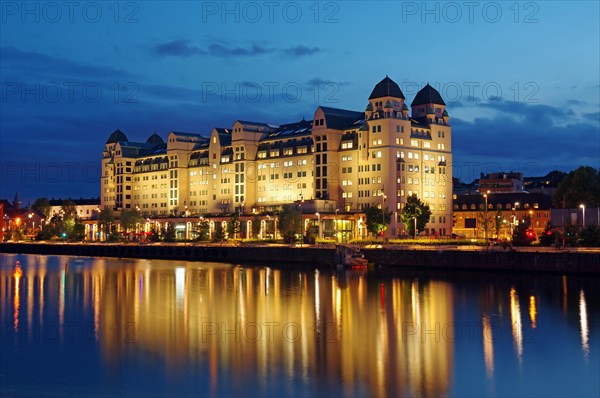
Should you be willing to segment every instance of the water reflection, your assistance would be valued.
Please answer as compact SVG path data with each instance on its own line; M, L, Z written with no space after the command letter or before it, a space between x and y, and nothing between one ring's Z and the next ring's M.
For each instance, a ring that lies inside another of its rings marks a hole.
M519 298L515 288L510 288L510 311L512 327L513 342L519 363L521 363L522 359L523 351L523 336L521 316Z
M13 326L15 331L18 331L19 325L20 298L20 281L22 274L22 270L18 261L17 262L13 273L14 283L14 301Z
M518 291L530 291L518 285L436 279L422 275L381 275L356 271L337 272L332 270L296 271L265 267L245 267L220 264L25 256L19 266L14 257L0 256L0 325L10 324L13 334L1 336L5 354L13 354L7 347L19 347L22 332L33 343L50 345L42 338L48 334L60 355L75 357L87 345L95 348L86 354L86 361L98 360L98 374L82 377L83 389L90 384L101 396L125 374L139 382L132 391L140 394L173 395L297 395L302 392L310 395L389 396L442 396L469 392L472 385L459 383L481 368L483 378L492 379L506 373L506 357L502 352L505 340L510 353L510 329L515 355L522 364L525 340ZM581 343L586 359L595 346L590 338L589 301L581 288L579 292L579 322ZM537 314L548 312L539 293L528 295L530 327L545 333L549 328ZM566 297L566 279L555 278L556 306L560 314L563 291ZM470 363L458 349L477 347L478 362ZM467 320L474 313L478 324L473 330ZM1 372L19 378L2 362ZM62 358L48 356L50 364ZM536 349L527 345L528 355Z
M494 370L494 360L493 337L493 331L489 315L485 313L482 318L482 331L483 339L484 359L486 370L487 376L492 379Z
M536 301L534 296L530 296L529 305L529 312L532 330L536 328L537 310L536 305Z
M579 296L579 315L580 319L581 339L581 343L584 354L586 358L589 354L588 320L587 309L586 301L584 292L585 291L581 290Z

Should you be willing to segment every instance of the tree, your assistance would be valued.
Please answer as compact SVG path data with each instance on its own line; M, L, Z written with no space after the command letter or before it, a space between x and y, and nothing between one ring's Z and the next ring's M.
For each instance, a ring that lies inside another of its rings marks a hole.
M431 211L428 205L424 203L414 194L407 198L407 202L402 210L401 215L402 220L409 234L415 236L415 232L414 228L415 224L414 220L416 216L417 231L422 232L430 218L431 214Z
M51 207L48 198L44 197L35 200L31 208L43 214L46 220L50 220L50 213Z
M319 228L317 225L311 225L306 229L306 233L304 237L304 243L311 244L315 244L317 236L318 236Z
M580 237L580 245L587 247L600 247L600 228L595 225L590 225L585 228L581 230Z
M108 209L104 209L100 211L98 218L98 223L99 231L105 234L107 240L111 230L111 226L114 222L114 216L112 210Z
M222 224L221 222L215 222L214 226L213 239L214 242L221 242L225 240L225 235Z
M159 232L153 223L150 227L150 233L147 237L147 241L148 240L152 242L158 242L160 239L160 230Z
M68 199L62 201L61 212L63 224L63 232L69 237L73 231L73 228L78 217L76 206L74 202Z
M171 222L169 222L165 230L164 228L162 232L163 240L166 242L175 242L176 238L176 236L175 223Z
M558 233L557 232L551 222L547 222L544 230L539 239L540 241L540 245L543 246L550 246L556 242Z
M229 238L232 239L236 239L237 235L240 231L240 222L238 214L236 213L231 217L229 222L227 224L227 233Z
M496 210L493 214L494 219L492 224L496 238L499 239L500 237L501 230L503 227L504 223L504 219L502 210Z
M556 208L577 208L581 204L591 207L596 207L600 205L600 173L594 168L587 166L582 166L571 172L559 183L553 197L553 206Z
M85 237L85 226L78 217L75 221L70 238L71 240L76 241L82 241Z
M279 214L279 219L278 228L283 237L286 243L293 243L295 234L302 233L302 215L300 211L292 204L287 204L289 205L284 205L282 209Z
M43 233L40 239L51 239L52 237L59 236L63 238L67 236L66 235L65 228L63 219L60 215L56 214L51 217L51 218L46 224L43 230Z
M514 228L512 239L513 245L518 246L527 246L537 239L536 238L535 234L531 228L531 221L528 216L524 221Z
M142 219L139 214L137 210L124 210L121 214L120 223L121 227L125 232L129 232L131 230L135 229L136 224L140 222Z
M209 240L210 230L210 224L208 220L206 220L202 219L198 224L197 229L196 227L197 239L199 241L205 241Z
M261 229L261 220L259 216L257 215L253 218L252 223L251 230L252 234L252 238L258 239Z
M375 236L379 235L385 230L391 219L391 212L386 212L382 217L382 210L372 205L365 210L366 222L367 230ZM382 221L385 223L383 225Z
M477 216L479 225L480 223L484 231L487 229L488 233L487 234L488 238L492 238L494 234L498 239L500 236L500 232L502 228L503 224L503 214L501 210L491 211L486 212L484 211L478 212ZM487 213L487 219L485 218Z

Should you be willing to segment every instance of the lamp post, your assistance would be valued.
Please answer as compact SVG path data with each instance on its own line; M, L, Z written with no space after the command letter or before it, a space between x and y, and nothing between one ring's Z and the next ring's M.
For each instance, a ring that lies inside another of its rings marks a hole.
M585 227L585 206L584 204L580 204L580 206L578 207L582 208L582 229L586 228Z
M382 237L383 239L385 228L385 216L384 205L386 197L387 196L383 193L383 189L382 192L382 205L381 209L382 213Z
M35 221L32 221L33 213L29 213L28 215L29 221L33 223L33 225L31 230L32 236L35 232Z
M489 224L488 215L488 195L490 192L489 190L482 196L484 196L485 202L485 213L484 232L484 237L486 245L487 247L488 241L488 222Z
M416 207L415 209L415 214L413 218L414 220L414 226L413 239L416 239L417 227L417 220Z
M335 210L334 225L335 238L336 244L338 241L338 232L337 219L337 215L339 211L339 209L337 209Z
M318 219L318 236L320 240L322 237L321 226L320 215L317 211L316 215Z

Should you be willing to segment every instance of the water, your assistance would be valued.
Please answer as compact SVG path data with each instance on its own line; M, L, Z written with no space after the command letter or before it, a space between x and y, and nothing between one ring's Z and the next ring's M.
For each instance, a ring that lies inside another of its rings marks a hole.
M66 397L103 396L325 396L599 396L600 278L478 273L418 273L407 271L338 271L306 267L298 269L185 262L1 254L0 265L0 396L55 396Z

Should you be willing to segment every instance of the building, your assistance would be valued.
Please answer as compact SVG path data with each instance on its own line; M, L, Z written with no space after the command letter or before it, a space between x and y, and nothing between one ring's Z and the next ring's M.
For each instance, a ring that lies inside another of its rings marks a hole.
M579 228L587 227L593 225L600 226L600 207L584 207L580 206L579 208L563 209L552 209L551 214L551 221L553 226L564 228L571 226Z
M452 168L451 127L445 103L439 93L428 84L419 91L412 102L410 112L400 87L388 76L373 88L364 112L319 106L315 111L312 119L277 125L269 123L238 120L229 128L214 128L210 133L198 134L171 131L166 142L155 133L144 142L131 142L123 131L115 130L109 137L103 150L101 185L101 207L118 211L130 209L139 211L145 217L220 215L236 212L240 214L259 214L276 210L289 203L296 203L303 207L303 213L327 204L318 220L335 219L334 231L355 231L347 237L364 237L362 210L373 205L394 212L391 228L386 232L387 237L403 234L398 214L409 195L414 194L431 206L432 214L426 233L448 235L452 233Z
M98 218L98 212L100 205L100 198L85 198L73 199L70 198L66 199L49 199L50 208L49 215L50 218L61 213L63 204L67 201L72 202L75 207L77 215L81 220L90 220Z
M488 222L487 238L511 239L514 227L528 219L531 221L531 227L538 237L543 231L551 218L551 198L545 194L521 192L522 193L491 193L487 195L477 194L456 195L453 203L454 215L454 233L461 237L476 239L484 239L486 234L485 227L486 214L489 221Z
M517 172L504 173L503 171L498 173L490 173L479 179L479 192L484 193L488 192L493 193L523 192L523 173Z
M0 222L0 241L7 239L13 239L15 231L19 231L19 236L23 239L28 239L34 237L42 229L45 222L45 216L36 210L28 207L20 207L21 203L18 199L18 195L15 195L13 202L5 199L0 199L0 215L2 219Z

